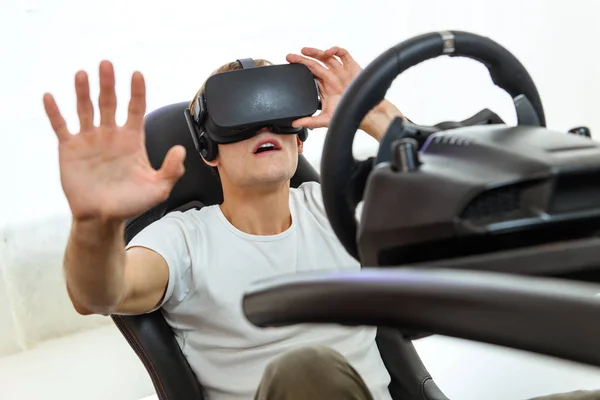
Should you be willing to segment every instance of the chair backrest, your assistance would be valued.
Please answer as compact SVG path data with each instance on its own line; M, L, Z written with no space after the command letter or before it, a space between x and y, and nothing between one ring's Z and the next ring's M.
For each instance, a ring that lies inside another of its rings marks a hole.
M175 185L168 199L127 222L125 229L125 240L127 244L134 236L151 223L158 220L171 211L198 208L208 205L220 204L222 200L222 192L221 185L214 171L206 165L195 149L184 115L184 110L188 105L187 101L163 107L148 114L145 120L145 142L150 163L156 170L160 167L168 150L175 145L182 145L186 148L185 173ZM149 374L160 400L168 399L173 400L204 399L203 389L188 363L180 348L170 327L159 310L148 314L132 316L115 315L111 316L116 325L143 363ZM299 156L298 168L291 182L291 187L298 187L301 183L309 181L319 181L318 173L303 156Z

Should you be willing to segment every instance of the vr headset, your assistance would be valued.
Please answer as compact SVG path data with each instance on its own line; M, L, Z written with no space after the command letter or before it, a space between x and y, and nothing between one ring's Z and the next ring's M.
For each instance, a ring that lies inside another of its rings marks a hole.
M216 158L218 145L242 141L252 137L265 127L277 134L298 134L302 141L306 140L308 133L305 128L296 128L291 125L294 120L312 115L321 108L320 97L317 83L309 69L301 64L287 64L258 67L252 58L236 60L242 69L217 74L210 77L206 82L204 93L199 94L194 110L186 109L185 115L196 149L209 162Z

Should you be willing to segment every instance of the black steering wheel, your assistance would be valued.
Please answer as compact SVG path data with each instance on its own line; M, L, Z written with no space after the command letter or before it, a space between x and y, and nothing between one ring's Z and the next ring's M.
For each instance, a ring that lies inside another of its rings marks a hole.
M444 55L471 58L484 64L489 71L493 82L512 96L515 106L519 125L535 125L545 127L546 123L543 107L536 86L524 66L506 49L488 38L463 31L444 31L424 34L405 41L387 50L364 69L349 86L343 95L337 108L332 117L325 140L321 164L322 190L325 210L335 233L349 254L360 261L356 242L357 226L355 211L360 199L355 193L363 193L365 185L364 169L353 156L352 151L353 140L361 122L368 112L383 100L389 88L396 77L408 69L424 61Z

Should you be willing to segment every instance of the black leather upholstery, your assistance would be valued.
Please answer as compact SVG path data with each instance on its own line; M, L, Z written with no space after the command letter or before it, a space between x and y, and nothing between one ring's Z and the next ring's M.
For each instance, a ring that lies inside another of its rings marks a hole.
M137 217L126 222L125 241L128 242L145 227L174 210L218 204L223 200L220 183L214 171L204 163L196 151L183 114L187 101L166 106L147 115L145 123L147 153L151 164L155 168L159 168L168 150L176 144L184 145L187 152L185 163L186 172L174 187L168 199ZM173 332L159 311L135 316L111 315L114 322L143 363L151 378L160 400L205 400L203 389L199 382L202 377L196 377L176 341ZM398 331L386 329L379 332L377 341L385 363L393 378L391 389L394 400L447 400L434 383L423 365L410 341L406 341ZM319 175L304 157L300 155L297 172L290 183L293 188L307 181L319 181ZM364 167L369 168L369 160Z
M389 389L394 400L449 400L439 388L422 362L412 342L404 338L400 331L392 328L383 327L379 327L377 335L377 344L385 365L392 379Z

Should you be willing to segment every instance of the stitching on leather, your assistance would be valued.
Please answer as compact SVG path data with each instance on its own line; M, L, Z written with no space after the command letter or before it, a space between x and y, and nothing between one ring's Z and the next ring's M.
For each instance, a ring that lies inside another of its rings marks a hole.
M150 375L153 381L158 384L158 388L161 393L157 393L161 400L168 400L168 396L164 387L162 380L157 372L155 367L152 361L148 356L136 335L129 327L121 318L117 317L119 320L121 327L127 331L127 336L131 338L134 342L134 346L138 351L136 352L145 366L150 369Z
M148 371L151 378L155 384L160 400L168 400L169 398L163 384L162 380L155 367L152 361L145 351L138 338L123 319L118 316L114 316L113 320L124 329L126 330L126 339L129 337L134 343L129 340L127 341L131 344ZM144 215L156 213L158 207L153 207L140 216L133 218L125 228L125 235L126 237L130 230L136 227L137 223ZM200 209L205 205L199 201L190 201L175 209L179 211L186 211L193 208ZM153 221L161 218L152 217Z
M146 359L148 364L156 378L156 381L159 385L162 393L164 397L164 399L168 399L168 397L161 378L156 369L152 361L139 341L139 340L133 331L125 323L125 329L127 329L130 333L133 339L136 343L140 350L143 354L143 358Z

